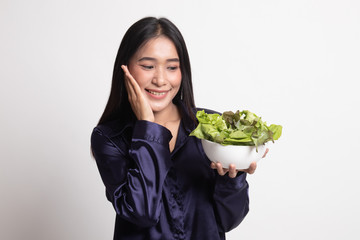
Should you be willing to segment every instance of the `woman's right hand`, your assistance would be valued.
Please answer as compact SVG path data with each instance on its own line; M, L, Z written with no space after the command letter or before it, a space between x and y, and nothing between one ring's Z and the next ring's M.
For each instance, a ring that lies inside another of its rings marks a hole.
M124 79L125 77L125 85L127 90L128 96L129 101L133 111L136 116L138 120L145 120L149 121L154 122L154 115L150 105L146 98L141 90L141 89L136 81L130 73L127 67L128 66L123 65L121 66L125 74Z

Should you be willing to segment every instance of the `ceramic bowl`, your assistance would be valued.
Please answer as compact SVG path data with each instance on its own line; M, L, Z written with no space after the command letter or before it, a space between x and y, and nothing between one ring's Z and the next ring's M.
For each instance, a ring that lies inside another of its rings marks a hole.
M234 164L236 167L236 169L247 169L252 162L258 162L263 156L266 150L267 146L263 145L258 146L258 152L256 152L255 146L243 146L227 145L225 146L217 143L202 139L202 145L206 155L211 161L216 162L220 162L224 168L228 168L230 164Z

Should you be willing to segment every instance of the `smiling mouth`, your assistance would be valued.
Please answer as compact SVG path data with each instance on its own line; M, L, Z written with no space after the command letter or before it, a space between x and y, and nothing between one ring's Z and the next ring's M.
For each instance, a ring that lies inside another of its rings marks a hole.
M153 91L146 89L145 90L151 94L158 96L160 96L164 95L171 90L171 89L168 91L156 92L158 91Z

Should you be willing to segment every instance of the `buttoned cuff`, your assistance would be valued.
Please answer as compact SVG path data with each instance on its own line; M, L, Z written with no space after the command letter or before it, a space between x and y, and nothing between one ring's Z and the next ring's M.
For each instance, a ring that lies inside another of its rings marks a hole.
M243 185L247 185L246 178L247 174L244 172L238 172L237 176L234 178L230 178L227 173L223 176L218 175L217 178L217 184L221 186L226 188L237 189L241 189L245 186Z
M163 145L167 144L167 146L172 138L172 135L170 131L170 130L163 126L153 122L142 120L138 120L135 124L133 134L133 139L140 139L158 143Z

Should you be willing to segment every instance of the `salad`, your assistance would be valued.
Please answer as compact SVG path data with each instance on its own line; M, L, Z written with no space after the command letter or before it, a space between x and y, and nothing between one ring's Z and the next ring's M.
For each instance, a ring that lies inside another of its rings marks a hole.
M230 111L225 112L221 115L214 113L208 114L203 110L197 112L196 116L199 123L197 127L190 134L190 136L194 136L200 139L204 139L224 145L235 145L256 146L256 150L259 145L264 144L269 141L279 140L282 132L282 126L273 124L269 126L258 116L248 110L240 111L239 110L234 113Z

